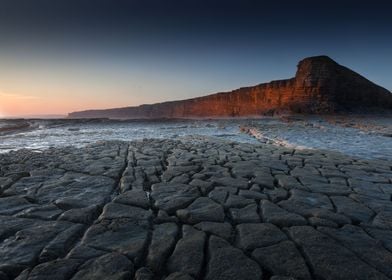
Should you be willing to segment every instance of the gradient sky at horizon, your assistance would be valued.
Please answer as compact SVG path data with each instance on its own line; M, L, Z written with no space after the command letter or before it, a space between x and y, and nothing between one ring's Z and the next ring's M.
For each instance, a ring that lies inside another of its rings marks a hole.
M386 1L374 1L367 3L348 1L257 1L245 0L241 1L221 0L202 1L156 0L133 1L117 0L0 0L0 117L22 115L61 114L84 109L121 107L194 97L294 76L297 62L304 57L325 54L387 89L392 90L392 37L390 33L392 22Z

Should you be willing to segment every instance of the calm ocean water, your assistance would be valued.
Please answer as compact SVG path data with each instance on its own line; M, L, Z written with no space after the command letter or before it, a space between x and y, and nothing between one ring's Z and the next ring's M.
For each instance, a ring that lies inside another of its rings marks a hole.
M53 120L0 120L0 153L7 152L24 148L38 151L51 147L73 146L80 147L93 142L105 140L119 140L128 141L146 138L177 139L187 136L197 135L248 143L266 142L272 144L300 148L308 148L332 150L363 158L374 158L392 160L392 119L387 117L359 118L322 118L316 117L287 119L266 118L262 119L206 120L140 121L92 120L69 120L65 119Z

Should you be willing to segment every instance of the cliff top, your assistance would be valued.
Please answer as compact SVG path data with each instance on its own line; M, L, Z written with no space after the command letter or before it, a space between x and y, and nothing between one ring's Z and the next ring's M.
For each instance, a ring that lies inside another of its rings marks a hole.
M300 61L294 78L265 83L254 86L242 88L228 92L222 92L185 100L173 101L135 107L129 107L101 110L92 110L71 113L68 117L77 118L107 117L112 118L169 118L247 116L258 116L266 113L283 111L307 113L328 113L342 111L362 110L370 108L377 108L392 109L392 94L387 90L373 83L357 73L339 64L326 55L306 57Z

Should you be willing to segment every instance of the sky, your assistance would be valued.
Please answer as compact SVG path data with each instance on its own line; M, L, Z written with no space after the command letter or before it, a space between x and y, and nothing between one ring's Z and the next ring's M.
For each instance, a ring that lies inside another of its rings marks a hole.
M327 55L387 89L392 90L392 18L387 1L290 1L212 0L208 1L178 0L33 0L0 0L0 117L54 114L65 114L77 110L122 107L173 100L184 99L295 76L297 62L306 57L316 55Z

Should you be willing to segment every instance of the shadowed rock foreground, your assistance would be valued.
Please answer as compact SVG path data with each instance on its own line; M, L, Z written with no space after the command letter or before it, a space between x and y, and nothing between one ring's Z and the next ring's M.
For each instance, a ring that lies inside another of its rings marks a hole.
M103 142L81 149L70 148L50 149L41 153L22 151L0 155L0 279L178 279L392 279L392 180L391 161L364 161L329 152L284 149L269 145L255 145L223 142L212 140L194 139L182 142L169 140L147 140L139 142Z

